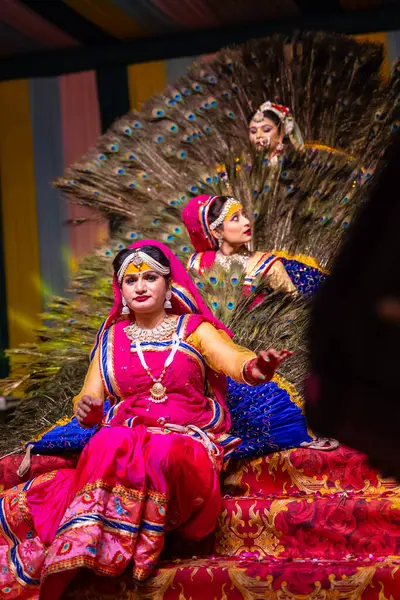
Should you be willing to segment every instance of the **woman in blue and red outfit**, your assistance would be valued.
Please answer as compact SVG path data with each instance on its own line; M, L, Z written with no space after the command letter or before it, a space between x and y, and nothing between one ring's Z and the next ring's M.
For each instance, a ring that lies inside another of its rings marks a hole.
M182 211L183 221L196 252L189 258L188 269L200 273L209 269L216 263L228 271L233 263L239 263L245 271L245 281L244 292L249 294L251 286L256 278L265 277L269 288L287 293L295 293L296 289L279 258L270 252L249 252L246 245L252 240L250 222L245 215L243 205L236 199L224 196L213 196L201 195L192 199ZM320 450L331 450L337 447L337 441L324 438L313 439L308 430L306 420L303 413L303 400L293 386L276 374L272 381L255 388L229 380L228 395L228 402L232 417L232 430L242 438L242 443L234 453L235 457L261 456L273 451L288 448L304 446Z

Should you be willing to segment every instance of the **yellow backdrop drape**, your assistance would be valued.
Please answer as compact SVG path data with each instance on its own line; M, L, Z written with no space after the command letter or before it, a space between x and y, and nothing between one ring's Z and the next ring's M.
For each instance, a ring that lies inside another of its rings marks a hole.
M384 32L377 32L379 33L362 34L354 36L358 41L363 42L369 42L377 44L382 44L384 48L384 61L382 65L381 73L384 80L388 80L390 73L390 68L388 56L388 51L387 34Z
M39 324L38 314L42 310L39 254L33 148L30 108L29 82L25 80L0 83L0 171L4 253L9 335L9 346L14 347L33 338L33 328Z
M147 34L145 29L134 21L131 17L115 4L107 0L64 0L72 9L104 31L120 39L141 37Z
M160 92L165 88L166 82L165 61L157 61L148 63L129 65L127 71L130 108L136 110L140 109L143 103L153 95Z

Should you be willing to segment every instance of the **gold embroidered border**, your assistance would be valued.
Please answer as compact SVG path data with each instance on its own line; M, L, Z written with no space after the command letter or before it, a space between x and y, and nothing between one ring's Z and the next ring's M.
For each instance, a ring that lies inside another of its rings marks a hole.
M98 480L86 484L77 492L76 496L80 495L100 489L107 492L112 493L118 496L127 498L142 502L144 502L146 498L146 493L142 491L125 488L124 486L118 484L118 485L107 484L102 480Z
M18 501L18 507L22 516L23 520L30 528L34 528L34 524L27 505L27 493L28 492L24 491L19 494Z
M278 374L275 374L272 380L272 382L276 383L278 386L286 391L290 397L291 401L303 411L304 405L304 401L302 397L296 389L294 385L290 383Z

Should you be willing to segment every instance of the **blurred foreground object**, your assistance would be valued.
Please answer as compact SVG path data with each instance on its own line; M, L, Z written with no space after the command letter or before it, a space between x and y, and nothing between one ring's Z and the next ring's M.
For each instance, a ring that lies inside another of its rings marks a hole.
M400 133L386 153L380 173L370 198L353 223L349 236L332 269L332 276L322 287L313 307L309 336L311 355L311 374L307 387L307 415L310 427L319 434L336 438L341 442L367 453L372 464L380 469L385 476L394 476L400 480L400 188Z
M20 404L21 400L20 398L9 397L0 395L0 423L7 423L10 419L18 405Z

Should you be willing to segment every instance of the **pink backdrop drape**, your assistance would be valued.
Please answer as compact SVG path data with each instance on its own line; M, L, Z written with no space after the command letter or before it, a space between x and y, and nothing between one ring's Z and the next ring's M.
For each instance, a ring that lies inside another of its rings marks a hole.
M69 166L87 152L88 148L94 146L101 133L99 107L97 95L96 76L94 70L82 73L62 76L60 80L60 87L62 118L64 167ZM108 233L108 225L103 217L93 209L69 202L68 209L68 220L85 219L86 221L79 225L70 224L69 236L72 259L75 263L92 251L95 246L106 238Z

